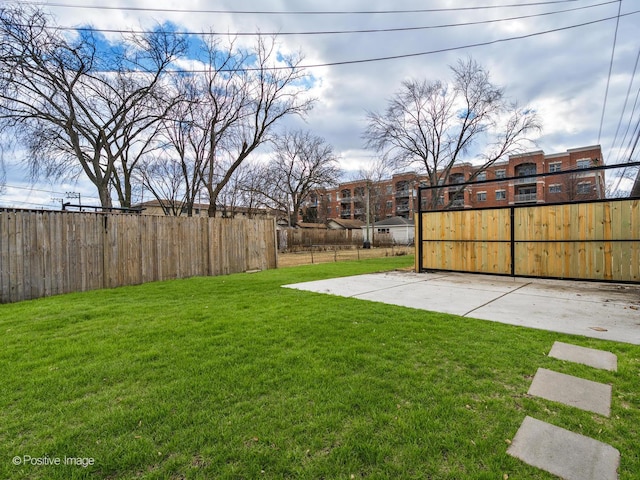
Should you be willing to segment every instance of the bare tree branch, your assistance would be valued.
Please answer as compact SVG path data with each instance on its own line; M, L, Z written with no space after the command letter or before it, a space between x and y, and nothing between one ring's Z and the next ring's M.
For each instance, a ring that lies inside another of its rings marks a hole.
M313 190L338 184L340 174L340 168L332 148L325 140L306 131L297 130L286 132L274 139L274 156L261 174L264 179L261 186L261 193L277 208L288 213L289 225L294 225L298 223L300 210L304 202Z
M389 101L385 113L367 112L368 125L363 135L367 147L381 153L398 168L416 167L426 175L431 186L447 184L453 166L475 152L482 163L475 171L474 177L504 156L518 152L528 140L528 136L541 128L535 112L520 108L504 99L504 91L490 81L489 73L472 59L467 59L450 68L453 74L452 82L410 80L403 82L401 88ZM439 189L432 189L430 201L432 209L437 207L440 194Z
M152 144L151 139L157 131L155 125L171 106L162 81L167 67L184 48L184 42L179 37L163 31L129 37L129 49L108 55L99 51L99 41L91 34L83 33L70 40L52 27L52 22L38 8L15 6L0 9L0 130L14 133L30 152L28 160L33 175L52 177L76 176L82 173L96 186L103 207L111 206L110 186L114 186L122 206L131 206L131 175L140 156Z

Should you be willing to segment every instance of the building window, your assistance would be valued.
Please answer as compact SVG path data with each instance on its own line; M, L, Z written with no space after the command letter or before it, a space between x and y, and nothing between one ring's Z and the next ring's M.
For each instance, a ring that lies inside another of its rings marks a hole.
M483 202L487 200L487 193L485 192L478 192L477 195L477 201L479 202Z
M579 159L578 161L577 159L576 165L578 169L583 169L590 168L591 166L591 159Z
M553 184L549 185L549 193L556 194L558 194L562 192L562 185L560 184Z
M386 204L386 208L388 209L392 209L393 205L393 202L391 201L387 201Z
M499 169L501 170L496 170L495 173L496 179L502 179L506 178L506 170L504 169Z
M592 185L591 183L579 183L577 186L577 193L580 194L587 194L591 193Z
M481 171L483 172L478 173L476 177L476 181L485 181L487 177L486 175L486 171Z
M516 176L520 177L524 177L532 175L535 175L537 172L536 165L531 163L525 163L527 164L523 164L516 166L515 170Z
M387 195L391 195L393 193L393 189L392 185L387 185L386 188L386 193Z
M330 193L328 194L327 195L327 201L330 202L332 201L332 194Z
M382 234L388 234L390 233L390 229L388 228L378 228L377 231L377 233Z
M496 200L505 200L506 198L506 190L496 190L495 195L496 193Z
M449 184L460 184L464 183L465 179L464 174L462 173L455 173L450 175L449 180Z
M560 172L561 170L561 162L555 162L549 164L549 172L551 173Z

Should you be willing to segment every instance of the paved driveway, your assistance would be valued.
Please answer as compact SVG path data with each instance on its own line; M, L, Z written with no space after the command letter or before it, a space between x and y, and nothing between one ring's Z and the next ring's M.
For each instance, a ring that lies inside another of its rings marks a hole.
M436 273L388 272L293 284L285 287L355 298L494 321L509 324L636 344L640 344L640 285L603 283L521 278L441 272Z

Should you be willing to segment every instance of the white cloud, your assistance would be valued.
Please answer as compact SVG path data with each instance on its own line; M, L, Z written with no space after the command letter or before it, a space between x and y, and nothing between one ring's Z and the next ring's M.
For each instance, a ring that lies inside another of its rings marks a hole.
M529 38L451 52L370 63L315 68L310 71L317 80L311 92L319 101L305 123L292 119L286 124L310 129L333 145L347 169L356 169L374 154L362 150L362 133L366 111L383 109L386 101L406 78L446 79L450 77L448 66L469 55L490 70L495 81L504 86L509 96L537 110L543 123L543 134L538 140L539 147L549 153L597 143L600 121L616 22L608 21ZM99 28L124 29L149 28L157 22L171 21L190 31L249 32L291 32L432 26L540 13L583 5L570 3L459 12L358 15L288 15L157 12L50 7L61 25L76 25L90 23ZM617 15L618 3L555 15L482 25L385 33L280 36L283 51L301 51L306 65L367 59L424 52L491 41L565 27ZM313 0L293 5L283 0L246 0L240 4L233 0L215 2L156 0L152 7L177 9L278 11L365 10L442 8L460 6L463 2L407 0L395 3L358 0L334 4ZM637 37L640 14L621 17L601 141L606 159L619 120L638 48ZM109 6L150 6L149 2L118 0ZM637 7L634 2L623 2L623 15ZM82 4L105 5L101 0L87 0ZM252 37L239 37L240 43L253 43ZM636 80L631 92L637 92L640 80ZM515 2L485 1L497 5ZM0 202L6 205L8 196L3 195Z

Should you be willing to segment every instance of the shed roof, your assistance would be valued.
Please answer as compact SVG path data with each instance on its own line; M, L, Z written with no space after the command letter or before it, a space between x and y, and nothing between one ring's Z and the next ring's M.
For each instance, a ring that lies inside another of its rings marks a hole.
M327 228L325 224L319 223L314 223L300 222L296 224L298 228L305 228L307 229L312 228L321 229L325 229Z
M413 220L404 218L404 217L395 216L377 222L373 225L376 226L413 226L414 224Z
M345 229L359 229L366 224L362 221L357 219L352 220L348 219L329 219L328 222L333 222Z

